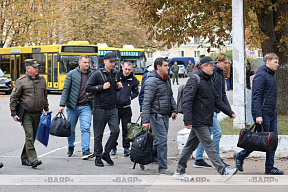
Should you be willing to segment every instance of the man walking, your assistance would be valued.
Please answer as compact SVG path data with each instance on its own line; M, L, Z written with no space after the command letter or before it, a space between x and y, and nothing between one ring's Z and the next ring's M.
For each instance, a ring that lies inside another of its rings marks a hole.
M190 77L190 75L193 70L194 66L191 61L190 59L187 67L188 69L189 74L188 72L188 77Z
M274 77L276 71L279 65L279 57L273 53L269 53L264 56L265 65L260 67L257 72L253 80L252 93L252 115L254 120L257 125L256 128L258 133L262 131L261 125L266 132L278 132L277 127L277 115L276 111L277 97L277 88L276 81ZM279 175L283 175L285 172L281 171L274 167L274 160L275 152L266 152L265 174ZM246 150L242 150L240 153L234 154L234 158L236 162L236 166L242 173L243 169L243 162L246 157L253 151Z
M114 69L115 65L116 57L113 52L105 53L104 60L105 67L93 73L89 79L86 86L86 91L94 93L94 97L93 102L94 102L93 117L94 144L94 153L96 157L95 162L95 166L103 167L104 165L101 159L105 160L109 165L114 165L114 163L110 157L110 152L113 147L115 147L116 143L119 133L118 111L116 107L116 103L117 99L116 91L122 89L122 84L119 79L118 72ZM103 151L102 142L104 130L107 123L109 124L110 134L109 138L105 146L104 154Z
M178 81L178 77L179 65L178 67L177 62L176 60L174 64L171 68L172 73L173 71L173 86L176 78L177 85L179 85Z
M184 89L183 102L183 120L186 128L191 130L187 141L180 156L175 174L172 176L176 179L186 179L190 180L192 178L190 176L186 175L185 170L187 166L187 163L190 157L199 144L199 140L204 148L209 158L220 175L224 175L222 176L227 180L231 178L238 170L235 168L230 170L222 163L215 149L215 145L210 136L208 127L211 127L213 124L213 120L214 106L215 106L229 116L235 119L236 115L227 105L226 106L217 94L213 86L211 79L213 72L215 62L209 57L203 57L200 61L200 67L192 72L191 76L188 80ZM200 86L198 84L200 79Z
M21 158L22 165L28 166L32 166L33 169L42 164L42 160L38 160L36 151L34 145L35 140L40 119L43 110L43 108L45 112L45 116L47 116L48 110L48 100L47 95L46 82L45 78L38 75L40 63L39 65L35 59L25 59L26 74L25 75L17 79L10 98L10 105L11 115L14 120L18 122L20 118L17 113L17 105L22 105L25 109L25 111L22 120L22 125L24 129L25 133L25 144L22 151Z
M123 87L120 91L117 92L117 105L119 122L119 124L121 119L122 127L122 145L124 149L124 155L129 157L130 153L130 145L129 141L126 140L127 134L127 124L131 122L132 113L131 106L131 101L139 95L139 89L138 91L139 82L135 76L134 78L132 71L133 71L133 67L131 62L125 62L122 67L122 69L119 73L119 77ZM116 148L117 144L117 142L116 141L116 145L111 151L111 155L115 155L117 150Z
M148 73L148 77L145 82L144 99L142 109L142 115L143 127L149 130L151 127L155 137L155 147L157 147L158 167L158 173L163 174L171 175L173 173L168 169L167 162L167 139L169 124L169 119L170 115L174 121L177 117L177 112L176 103L173 97L173 91L172 93L170 78L167 76L169 67L166 59L162 58L157 58L154 63L154 71Z
M226 95L225 84L225 79L223 73L228 64L228 58L226 54L221 53L216 56L215 60L217 61L217 64L214 64L214 68L212 76L213 85L217 93L220 98L225 104L227 106L231 109L229 102ZM217 118L217 114L221 112L220 111L217 107L214 108L213 119L213 123L212 127L208 127L210 134L213 133L213 141L215 144L215 149L219 157L220 157L219 144L222 135L222 131L219 123ZM211 168L212 166L206 163L203 159L204 148L203 147L201 143L200 143L197 149L195 160L195 162L193 166L199 168ZM201 60L212 61L211 57L206 56L201 59ZM227 167L230 166L227 164L220 158L221 162Z
M66 111L68 120L71 124L71 136L67 138L68 142L68 151L66 156L70 157L73 156L74 149L75 145L74 146L75 138L75 128L79 117L80 124L81 136L82 158L84 160L94 157L94 154L90 152L90 147L89 149L90 141L90 131L92 111L92 101L90 104L85 88L88 79L92 73L90 69L89 59L88 56L83 55L79 57L79 63L78 61L79 66L75 69L71 70L67 75L65 80L61 98L60 103L59 112L63 112L67 105Z

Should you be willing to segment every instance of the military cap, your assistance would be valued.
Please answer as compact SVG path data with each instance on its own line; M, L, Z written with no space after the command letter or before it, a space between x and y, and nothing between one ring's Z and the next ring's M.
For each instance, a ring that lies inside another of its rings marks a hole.
M26 59L25 62L25 67L29 66L36 67L40 66L40 64L36 62L38 61L34 59Z

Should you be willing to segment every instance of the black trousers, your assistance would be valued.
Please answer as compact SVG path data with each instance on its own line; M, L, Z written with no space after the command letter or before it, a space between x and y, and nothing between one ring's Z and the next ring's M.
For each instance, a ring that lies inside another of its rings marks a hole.
M123 148L130 148L130 142L126 140L127 134L127 124L130 123L131 123L132 112L131 107L126 107L128 108L118 108L118 113L119 125L121 120L122 128L122 144ZM116 144L114 148L116 149L117 144L118 145L117 141Z

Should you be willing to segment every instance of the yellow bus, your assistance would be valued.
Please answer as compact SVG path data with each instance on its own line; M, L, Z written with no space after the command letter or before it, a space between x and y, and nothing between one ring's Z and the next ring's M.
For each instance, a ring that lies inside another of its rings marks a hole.
M135 73L135 77L139 80L139 85L141 85L142 78L144 73L145 65L145 64L147 60L145 54L145 50L143 49L137 49L130 45L126 46L124 44L123 48L120 49L121 59L121 64L122 64L127 61L129 61L136 65L136 66L134 69Z
M85 41L73 41L63 45L50 45L32 46L22 47L0 48L0 67L5 74L12 79L12 85L14 86L16 79L25 74L25 59L36 59L40 65L39 68L39 75L44 76L47 83L47 87L48 91L55 91L62 90L64 85L64 81L68 72L78 66L78 60L80 55L86 55L89 57L90 63L92 69L97 70L99 67L98 49L97 45L89 45L89 42Z

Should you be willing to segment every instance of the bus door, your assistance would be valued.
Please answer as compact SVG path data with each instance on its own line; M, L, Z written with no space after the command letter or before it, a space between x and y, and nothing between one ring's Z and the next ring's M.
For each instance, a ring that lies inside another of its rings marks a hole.
M48 89L58 89L58 65L57 54L48 54L48 85Z
M18 55L11 55L10 60L10 67L11 75L12 83L13 87L15 85L15 81L19 78L20 70L20 56Z

